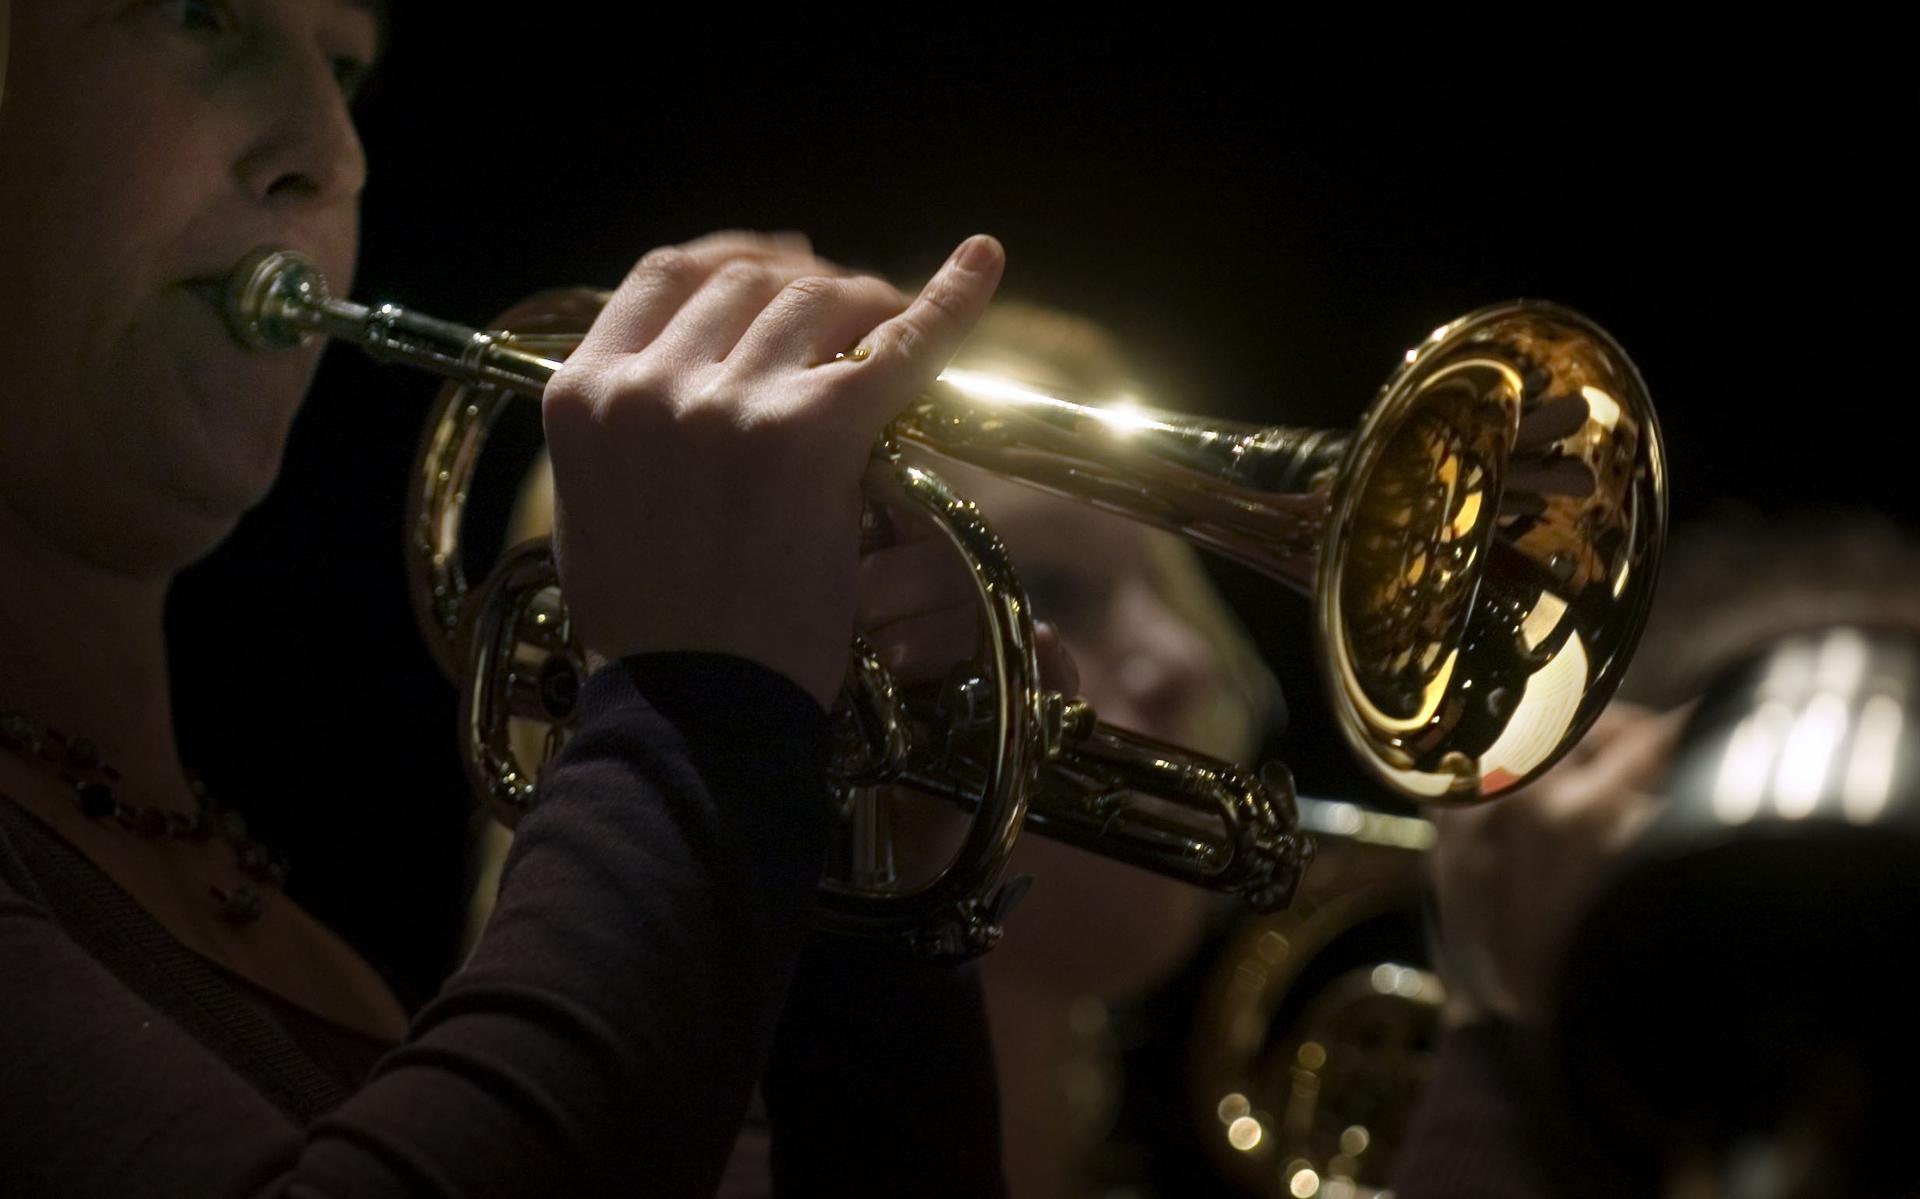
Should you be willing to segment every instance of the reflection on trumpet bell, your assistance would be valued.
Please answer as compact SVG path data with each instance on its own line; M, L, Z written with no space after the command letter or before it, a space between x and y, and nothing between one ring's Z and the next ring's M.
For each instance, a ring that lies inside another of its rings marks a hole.
M1341 680L1336 697L1351 740L1375 747L1376 768L1407 793L1434 799L1498 794L1537 776L1591 722L1616 686L1644 619L1665 527L1665 455L1644 389L1630 361L1604 333L1573 313L1517 303L1476 314L1437 331L1397 375L1362 431L1390 415L1400 395L1418 416L1380 440L1371 483L1342 499L1345 561L1331 560L1318 599L1327 622L1340 631L1327 644ZM1503 446L1467 433L1496 426L1464 415L1489 403L1507 409Z

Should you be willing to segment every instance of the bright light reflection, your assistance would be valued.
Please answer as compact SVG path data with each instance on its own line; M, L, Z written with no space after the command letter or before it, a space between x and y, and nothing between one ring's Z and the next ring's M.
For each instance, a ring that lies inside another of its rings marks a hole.
M1803 709L1787 735L1774 782L1776 810L1781 817L1800 820L1816 809L1835 750L1846 735L1849 719L1848 704L1839 694L1824 690L1815 696Z
M1814 685L1823 690L1849 695L1858 689L1867 669L1868 647L1866 640L1857 629L1842 628L1831 631L1820 646L1814 673Z
M1003 376L981 372L956 369L950 369L939 375L939 381L946 383L973 397L986 399L1049 400L1057 402L1057 398L1032 389Z
M1885 693L1870 696L1862 707L1842 787L1843 816L1854 823L1867 824L1878 818L1891 795L1905 712L1900 702Z
M1419 710L1406 719L1396 719L1379 710L1355 673L1354 662L1350 653L1338 654L1338 663L1341 674L1341 690L1359 710L1360 715L1374 730L1392 733L1410 733L1423 728L1431 721L1450 685L1460 652L1457 647L1452 649L1438 671L1432 673L1423 693ZM1338 636L1346 637L1342 629Z
M1317 1194L1320 1188L1320 1180L1318 1174L1309 1168L1297 1171L1289 1180L1289 1193L1299 1199L1306 1199Z
M1117 426L1132 430L1144 430L1167 427L1145 410L1132 405L1116 405L1100 409L1105 422L1112 426Z
M1760 683L1759 694L1764 699L1783 699L1797 701L1810 687L1816 663L1815 649L1802 639L1780 646L1771 654L1765 675Z
M1360 831L1363 825L1363 814L1356 804L1345 803L1335 803L1328 813L1328 826L1330 831L1337 835L1351 835Z
M1230 1144L1239 1151L1248 1152L1258 1146L1263 1136L1263 1131L1259 1122L1251 1117L1240 1117L1232 1122L1227 1133Z
M1522 623L1520 631L1523 644L1530 651L1538 647L1558 626L1568 606L1564 599L1552 592L1542 592L1535 606Z
M1434 797L1446 794L1453 788L1453 775L1447 774L1398 768L1379 763L1378 768L1385 777L1396 785L1415 795Z
M1622 412L1620 404L1609 393L1591 386L1583 386L1580 392L1588 403L1590 419L1610 431L1616 427Z
M1269 930L1260 937L1256 947L1257 956L1263 961L1275 965L1283 963L1290 953L1291 947L1288 938L1277 931Z
M1738 723L1729 739L1721 761L1713 792L1713 808L1716 818L1728 825L1746 823L1756 813L1781 743L1792 720L1790 708L1777 701L1769 701Z
M1328 1181L1324 1188L1324 1199L1356 1199L1357 1189L1354 1183L1346 1179L1336 1178Z
M1392 964L1384 963L1374 968L1370 976L1371 985L1376 992L1383 995L1394 993L1397 988L1400 968Z
M1070 405L1059 397L1030 387L1005 376L983 372L950 368L938 378L973 399L1064 407ZM1146 409L1124 402L1113 406L1094 409L1109 427L1118 430L1172 429L1165 422Z
M1576 716L1589 681L1589 661L1582 637L1569 637L1561 650L1546 665L1527 679L1519 702L1501 733L1480 760L1482 778L1502 773L1516 779L1526 776L1555 751Z
M1459 512L1450 529L1451 536L1455 539L1463 538L1476 527L1483 503L1483 493L1474 490L1468 494L1463 501Z
M1395 817L1381 814L1371 819L1373 842L1416 851L1429 849L1436 843L1438 830L1431 822L1418 818Z

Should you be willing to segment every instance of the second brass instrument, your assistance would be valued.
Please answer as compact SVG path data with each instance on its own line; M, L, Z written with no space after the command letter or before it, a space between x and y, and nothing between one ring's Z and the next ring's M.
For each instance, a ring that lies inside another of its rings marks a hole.
M993 376L949 369L892 424L891 437L1170 530L1312 596L1321 662L1345 739L1378 779L1402 794L1442 804L1500 795L1536 776L1585 730L1617 685L1645 614L1665 527L1665 454L1643 385L1623 350L1587 319L1554 305L1512 301L1439 327L1403 362L1354 432L1239 424L1072 402ZM1254 773L1099 723L1085 706L1041 687L1034 657L1030 606L993 533L929 471L881 458L875 471L891 500L928 512L973 569L987 633L977 669L960 669L932 701L902 702L878 661L856 651L840 716L846 744L839 768L852 814L861 788L888 783L935 793L976 811L962 850L933 880L903 888L878 861L822 884L822 919L850 931L909 935L930 952L961 955L989 948L1012 898L998 878L1021 826L1272 908L1286 904L1309 855L1284 769ZM234 272L228 314L237 338L258 349L292 346L317 333L447 377L415 466L408 525L416 611L441 665L461 683L469 770L479 794L509 823L528 800L537 770L512 753L507 724L530 719L564 730L583 660L571 643L549 556L537 545L510 552L478 590L461 569L460 524L469 484L494 417L513 396L538 397L605 301L594 291L548 292L515 308L493 333L332 297L312 265L286 251L258 251Z

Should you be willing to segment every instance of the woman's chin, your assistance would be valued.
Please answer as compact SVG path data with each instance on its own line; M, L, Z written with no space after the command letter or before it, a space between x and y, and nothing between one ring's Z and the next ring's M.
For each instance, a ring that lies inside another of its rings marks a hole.
M144 501L128 507L123 520L136 537L113 536L128 557L127 567L140 573L174 572L209 554L230 535L242 517L265 498L277 477L284 445L282 438L227 439L215 447L202 442L188 446L175 445L179 453L151 458Z
M198 403L182 412L182 418L171 430L156 430L156 448L154 481L191 515L229 526L265 498L280 472L293 419L300 403L300 388L282 383L279 387L254 389L238 398L197 395Z
M233 521L260 503L271 489L278 475L284 450L284 443L274 438L270 444L235 447L231 454L209 464L192 479L181 480L185 486L181 499L197 514L211 519Z

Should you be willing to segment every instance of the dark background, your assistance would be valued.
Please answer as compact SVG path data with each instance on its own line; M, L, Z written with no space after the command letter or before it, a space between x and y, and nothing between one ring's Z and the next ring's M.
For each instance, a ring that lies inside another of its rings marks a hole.
M949 23L821 9L808 29L771 28L745 12L609 17L581 4L521 8L401 6L387 65L360 107L372 168L358 293L480 324L523 294L565 282L612 284L644 249L726 226L805 229L826 255L905 278L929 271L965 233L994 231L1010 250L1006 290L1096 317L1120 335L1162 406L1275 423L1346 424L1360 412L1408 344L1464 310L1515 295L1551 298L1589 312L1630 348L1652 388L1670 444L1676 515L1683 520L1730 500L1773 511L1810 504L1868 505L1908 522L1918 515L1909 446L1914 102L1910 85L1868 61L1889 31L1773 29L1738 43L1717 29L1642 28L1598 46L1586 30L1474 29L1437 33L1246 24L1161 10L1150 28L1046 31L967 16ZM406 470L433 385L334 352L296 432L280 487L228 545L180 584L172 610L184 737L226 802L247 810L249 794L291 797L253 814L263 839L302 846L291 889L422 994L451 966L469 808L454 754L452 689L431 668L406 609L399 524ZM1288 685L1296 718L1276 744L1311 792L1354 792L1360 784L1319 712L1301 601L1225 568L1219 575ZM506 436L529 448L538 426L522 421ZM377 911L352 896L390 896Z

